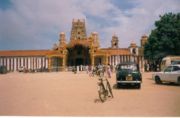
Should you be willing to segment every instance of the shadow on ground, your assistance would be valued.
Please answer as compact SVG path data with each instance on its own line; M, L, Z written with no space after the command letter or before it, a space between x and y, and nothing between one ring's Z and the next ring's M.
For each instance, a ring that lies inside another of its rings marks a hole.
M139 90L139 88L135 87L137 86L129 85L117 86L117 84L114 84L112 88L118 90Z
M179 85L175 83L169 82L171 83L167 82L164 82L160 84L153 83L154 85L161 86L169 86L180 87L180 85Z

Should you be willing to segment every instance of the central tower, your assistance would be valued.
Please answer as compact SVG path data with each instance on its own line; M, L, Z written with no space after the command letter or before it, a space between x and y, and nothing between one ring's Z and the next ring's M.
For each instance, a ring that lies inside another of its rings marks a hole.
M72 24L71 35L70 39L73 40L80 40L83 39L81 40L87 39L86 30L85 24L85 20L83 19L73 19Z

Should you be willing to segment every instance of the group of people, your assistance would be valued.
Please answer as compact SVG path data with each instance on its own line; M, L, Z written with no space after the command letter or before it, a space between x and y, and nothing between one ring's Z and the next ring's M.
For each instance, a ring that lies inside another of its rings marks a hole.
M102 74L104 74L102 75L107 74L108 78L111 78L112 76L112 68L113 70L112 66L108 65L110 64L106 65L102 65L100 64L97 66L93 66L95 67L89 66L88 67L86 70L87 70L87 74L91 75L89 76L94 76L95 74L98 75Z

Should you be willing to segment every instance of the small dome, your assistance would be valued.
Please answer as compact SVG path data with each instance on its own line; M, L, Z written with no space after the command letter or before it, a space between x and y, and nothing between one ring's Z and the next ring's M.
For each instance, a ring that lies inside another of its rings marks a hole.
M136 43L133 41L132 41L130 45L130 47L137 47Z
M60 35L64 35L66 33L62 32L61 31Z
M99 34L96 32L92 32L92 34Z
M142 37L144 39L148 38L149 37L144 34Z

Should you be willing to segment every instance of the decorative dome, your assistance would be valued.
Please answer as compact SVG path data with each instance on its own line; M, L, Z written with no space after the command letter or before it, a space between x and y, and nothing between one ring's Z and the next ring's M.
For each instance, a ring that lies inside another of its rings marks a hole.
M60 32L60 35L65 35L65 32Z
M130 47L137 47L136 43L133 41L132 41L130 45Z
M145 39L149 37L144 34L142 37L142 39Z

